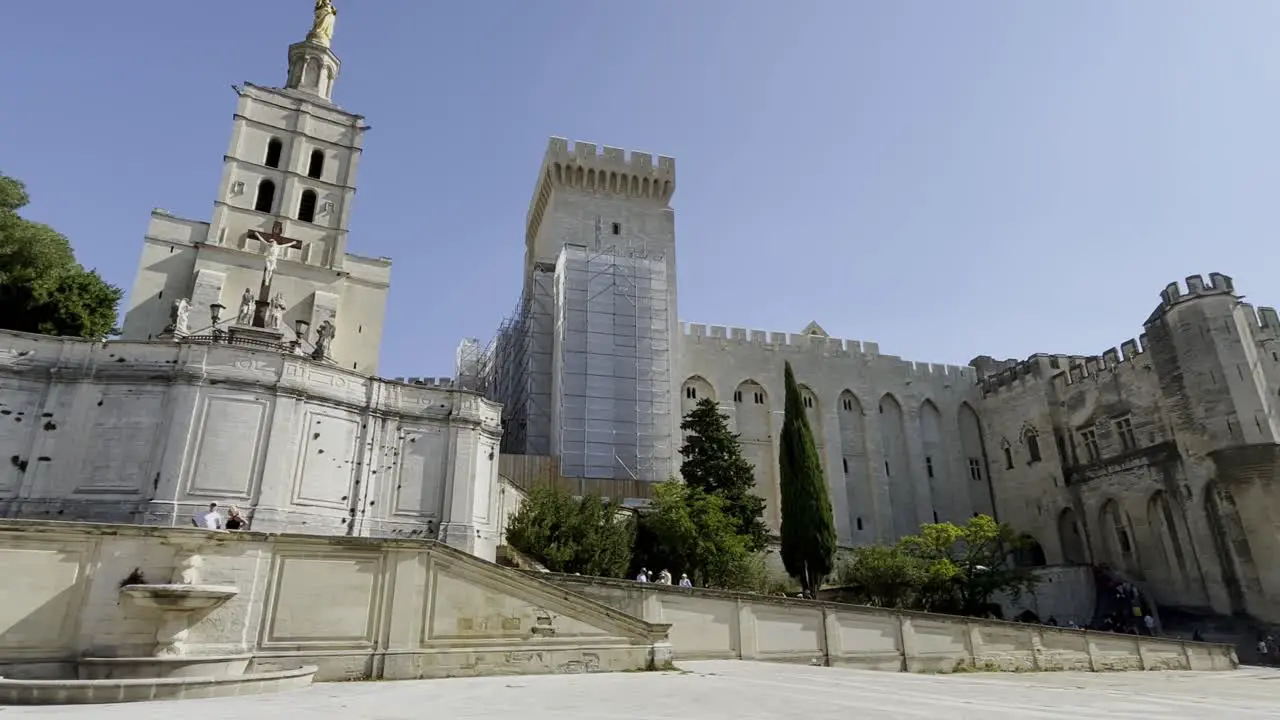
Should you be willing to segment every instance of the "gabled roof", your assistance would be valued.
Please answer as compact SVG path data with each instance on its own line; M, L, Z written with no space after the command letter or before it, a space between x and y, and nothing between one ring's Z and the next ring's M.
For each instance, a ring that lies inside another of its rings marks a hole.
M826 337L829 337L828 333L815 321L811 321L801 332L802 335Z

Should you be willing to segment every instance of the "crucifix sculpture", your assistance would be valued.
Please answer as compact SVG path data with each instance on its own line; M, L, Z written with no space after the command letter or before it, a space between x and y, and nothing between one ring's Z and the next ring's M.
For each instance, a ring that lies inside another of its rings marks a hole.
M302 241L282 236L282 223L277 221L273 223L271 232L251 231L266 247L263 276L255 306L252 325L264 329L267 325L268 315L271 308L271 286L278 261L287 248L301 249L303 245Z

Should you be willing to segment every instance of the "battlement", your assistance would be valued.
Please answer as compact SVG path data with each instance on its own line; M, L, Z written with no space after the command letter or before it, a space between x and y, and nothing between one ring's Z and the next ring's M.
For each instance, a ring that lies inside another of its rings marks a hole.
M1245 311L1245 316L1255 337L1260 340L1271 340L1280 338L1280 316L1277 312L1276 308L1263 306L1257 307L1247 303L1241 303L1241 308Z
M1075 358L1066 367L1066 371L1052 377L1055 388L1059 394L1066 393L1071 386L1087 383L1096 383L1114 378L1118 374L1126 373L1138 366L1137 361L1142 360L1148 348L1148 336L1144 334L1135 340L1131 339L1123 342L1119 349L1111 348L1101 355Z
M583 189L590 192L614 194L630 197L647 198L667 202L674 193L676 177L675 160L668 156L658 156L655 164L652 154L607 146L599 149L595 143L575 141L571 148L568 139L553 137L549 141L543 164L543 175L556 185Z
M410 385L430 387L445 389L451 389L455 387L455 380L450 377L397 377L392 380L398 383Z
M910 361L894 356L882 355L877 343L857 340L832 338L823 336L681 322L680 327L684 342L703 343L718 343L720 347L746 346L786 353L812 353L832 357L849 357L860 355L870 360L902 363L905 376L926 378L965 379L972 378L975 372L972 368L950 365Z
M1211 295L1234 294L1234 286L1231 277L1219 273L1210 273L1207 285L1201 275L1193 275L1185 278L1185 293L1183 285L1177 282L1169 283L1161 293L1161 306L1167 308L1182 302L1200 297Z
M1117 348L1110 348L1100 355L1088 356L1037 354L1024 361L1008 364L998 371L981 378L980 385L984 397L1025 391L1029 389L1043 391L1043 380L1051 380L1060 393L1068 386L1082 382L1110 377L1111 373L1124 371L1131 367L1133 361L1146 352L1147 337L1144 333L1137 339L1126 340Z

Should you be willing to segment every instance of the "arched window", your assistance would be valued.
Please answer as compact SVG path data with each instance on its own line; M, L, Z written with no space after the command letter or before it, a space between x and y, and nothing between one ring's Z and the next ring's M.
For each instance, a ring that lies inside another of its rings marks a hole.
M309 162L307 173L309 177L317 179L321 178L323 170L325 158L323 150L316 149L311 152Z
M264 179L259 182L253 210L264 213L271 213L274 205L275 186L273 181L269 179Z
M314 190L308 189L303 191L299 204L298 215L299 220L310 223L314 221L317 202L317 196Z
M1028 449L1029 457L1032 463L1041 461L1041 454L1038 442L1038 437L1036 433L1033 429L1028 428L1024 434L1024 441Z
M283 147L282 141L276 138L272 138L268 141L264 165L273 168L278 168L280 164Z

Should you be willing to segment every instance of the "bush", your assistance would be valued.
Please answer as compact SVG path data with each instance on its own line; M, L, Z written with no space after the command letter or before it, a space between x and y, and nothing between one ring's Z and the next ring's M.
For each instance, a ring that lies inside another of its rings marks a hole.
M506 532L506 542L516 550L538 561L552 572L571 573L604 577L624 577L629 568L637 530L632 513L615 503L591 495L576 499L565 491L541 485L532 491L509 522Z

